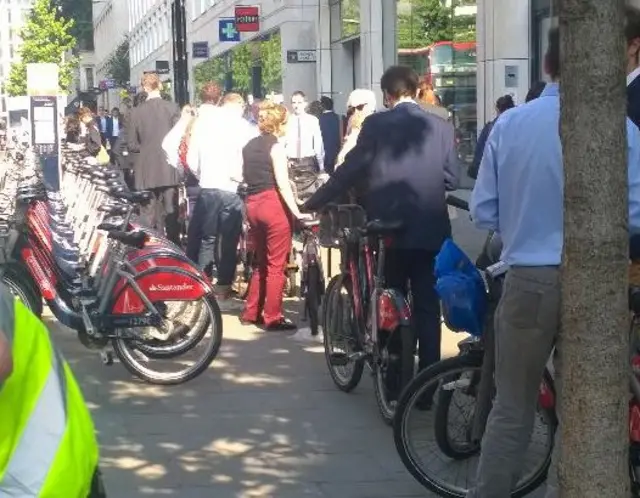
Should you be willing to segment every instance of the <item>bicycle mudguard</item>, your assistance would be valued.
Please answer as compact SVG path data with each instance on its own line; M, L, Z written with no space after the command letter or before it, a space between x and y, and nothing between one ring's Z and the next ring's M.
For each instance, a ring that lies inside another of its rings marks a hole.
M393 289L384 289L378 297L378 328L381 330L393 331L399 326L409 326L411 318L411 310L408 301L400 291Z
M193 272L193 267L189 270L176 266L151 266L134 277L135 284L140 290L151 302L174 301L195 301L214 291L211 285L201 274ZM146 307L135 288L126 279L121 279L114 288L112 314L138 314L144 312Z
M40 264L46 260L37 248L27 244L21 249L20 253L23 261L45 300L51 300L55 298L57 294L56 289L56 283L57 279L55 273L45 265Z
M185 254L174 250L169 247L165 248L159 247L146 247L142 249L129 251L127 254L127 260L135 269L139 273L151 268L158 267L176 267L204 278L203 274Z

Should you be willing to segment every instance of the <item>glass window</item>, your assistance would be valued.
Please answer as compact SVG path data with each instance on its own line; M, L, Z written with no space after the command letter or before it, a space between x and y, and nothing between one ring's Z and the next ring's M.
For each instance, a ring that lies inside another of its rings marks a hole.
M341 33L342 39L360 35L360 0L341 0L340 5Z
M476 32L476 17L477 11L476 0L397 0L397 18L396 35L398 51L398 63L412 67L416 71L424 82L432 86L435 99L430 102L446 107L456 128L460 158L467 163L472 161L477 135Z
M85 78L86 88L89 89L93 88L95 86L94 83L94 79L93 68L89 67L85 67Z

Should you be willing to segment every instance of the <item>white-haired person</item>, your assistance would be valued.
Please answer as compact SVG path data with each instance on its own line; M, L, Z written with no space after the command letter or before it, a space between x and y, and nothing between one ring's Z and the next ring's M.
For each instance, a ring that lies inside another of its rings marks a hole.
M338 168L344 161L347 154L356 144L360 130L365 119L370 115L376 111L377 102L375 94L373 91L365 89L355 89L349 96L347 107L348 108L347 115L348 120L345 139L337 158L335 168Z

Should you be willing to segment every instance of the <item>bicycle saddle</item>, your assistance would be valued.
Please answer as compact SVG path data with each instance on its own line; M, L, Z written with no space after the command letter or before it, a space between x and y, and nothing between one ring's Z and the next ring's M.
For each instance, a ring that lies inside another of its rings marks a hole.
M118 191L112 195L116 198L123 199L135 204L143 205L149 203L152 198L152 192L146 191L137 191L133 192L124 190L122 191Z
M138 230L129 232L118 230L108 231L108 238L121 242L122 244L140 249L144 247L147 237L146 233Z
M123 204L105 204L97 207L97 210L112 216L119 215L126 215L129 211L129 207Z
M404 222L397 220L388 222L377 219L366 222L363 230L366 234L377 235L389 234L401 231L404 227Z

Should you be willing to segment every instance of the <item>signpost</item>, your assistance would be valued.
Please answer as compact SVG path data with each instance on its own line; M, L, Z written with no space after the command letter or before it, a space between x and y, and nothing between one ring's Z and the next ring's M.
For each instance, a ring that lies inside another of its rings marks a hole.
M258 32L260 29L260 21L259 6L235 6L235 26L238 32Z
M202 42L192 42L192 59L209 59L209 42L206 41Z
M61 174L58 125L58 66L54 64L27 64L27 92L30 99L31 142L35 153L39 158L43 173L43 180L48 190L59 191Z
M316 62L316 50L287 50L287 63L307 63Z
M236 28L235 18L224 18L219 20L219 42L240 42L240 34Z

